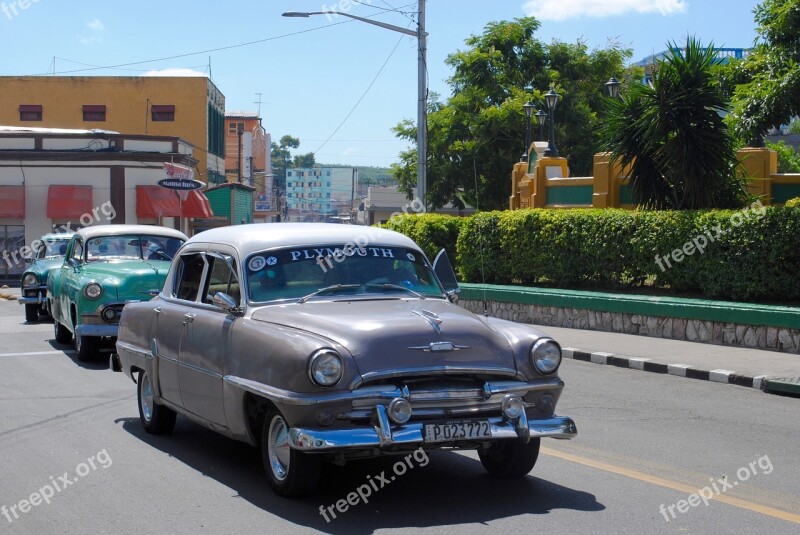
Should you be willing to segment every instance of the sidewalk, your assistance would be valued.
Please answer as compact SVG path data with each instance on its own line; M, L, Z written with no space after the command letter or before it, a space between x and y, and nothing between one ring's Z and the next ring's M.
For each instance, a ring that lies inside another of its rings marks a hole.
M800 395L800 355L649 337L596 331L540 326L536 326L560 343L564 351L564 357L640 370L758 388L770 392L778 392Z

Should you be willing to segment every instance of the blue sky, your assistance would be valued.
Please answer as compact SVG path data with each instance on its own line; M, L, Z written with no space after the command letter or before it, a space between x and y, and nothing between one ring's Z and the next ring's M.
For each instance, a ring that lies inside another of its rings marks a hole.
M82 75L142 75L151 70L184 69L207 72L210 60L212 79L226 96L226 109L256 109L259 92L264 125L275 140L286 133L301 138L300 152L316 151L318 162L388 166L408 144L394 138L390 129L404 118L416 119L417 58L415 38L340 17L282 18L283 11L320 11L333 8L412 29L417 0L232 0L224 3L199 0L116 2L92 0L0 0L0 75L44 74L52 71L55 56L55 73ZM757 0L498 0L490 1L428 0L427 10L429 90L448 96L446 56L464 46L464 38L480 33L487 23L534 14L542 23L537 37L543 41L586 42L590 48L603 48L611 38L634 50L633 61L665 49L668 40L682 41L688 33L718 46L748 47L756 37L752 13ZM253 41L260 43L209 52L201 52ZM153 63L151 59L193 54ZM93 68L141 62L114 69Z

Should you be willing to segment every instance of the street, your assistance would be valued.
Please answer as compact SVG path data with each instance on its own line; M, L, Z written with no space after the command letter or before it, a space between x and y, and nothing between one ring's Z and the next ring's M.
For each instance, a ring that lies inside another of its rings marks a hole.
M396 458L326 468L319 493L309 498L295 501L278 498L267 486L258 450L219 436L180 417L173 435L162 437L145 434L139 422L135 386L125 375L110 372L107 362L79 363L70 348L54 343L52 321L25 324L22 307L14 301L0 301L0 451L4 452L0 486L0 526L7 533L371 533L375 532L502 533L797 533L800 522L799 399L764 394L755 389L565 360L559 373L567 385L556 412L573 417L579 430L575 441L543 440L538 464L525 480L499 480L487 476L475 453L432 452L429 464L411 461L403 474L375 486L369 497L326 519L319 510L343 499L380 474L396 474Z

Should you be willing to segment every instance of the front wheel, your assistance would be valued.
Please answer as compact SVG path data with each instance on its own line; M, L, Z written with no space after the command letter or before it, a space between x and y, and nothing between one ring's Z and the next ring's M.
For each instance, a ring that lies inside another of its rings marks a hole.
M54 319L54 333L56 342L60 344L67 344L71 342L72 338L72 334L65 326Z
M74 339L75 341L75 347L77 354L78 361L85 362L97 359L99 355L101 337L84 336L76 334Z
M40 308L38 304L25 304L25 317L27 322L37 322L39 315L39 308Z
M262 458L264 466L270 485L277 494L284 497L298 497L311 494L316 489L319 479L321 462L318 457L292 449L289 444L289 428L283 417L278 411L273 409L266 414L262 431L261 442Z
M167 407L159 404L155 402L153 387L149 375L144 371L140 371L138 378L138 399L140 420L146 432L157 435L170 434L175 426L176 420L176 413Z
M492 445L489 449L479 451L479 458L485 469L493 476L509 478L516 477L524 477L532 470L538 458L540 446L540 438L533 438L527 443L512 439L500 441Z

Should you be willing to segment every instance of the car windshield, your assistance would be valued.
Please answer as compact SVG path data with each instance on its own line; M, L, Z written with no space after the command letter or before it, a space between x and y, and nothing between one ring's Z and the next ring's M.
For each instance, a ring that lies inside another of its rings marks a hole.
M400 247L366 246L362 248L351 246L332 245L314 247L292 248L259 252L247 258L245 265L250 302L259 302L293 299L303 301L316 298L330 298L334 296L375 295L443 297L443 291L426 258L418 251Z
M149 260L163 260L170 261L183 243L183 239L153 235L116 235L92 238L87 243L86 258L87 262L115 260L136 260L140 259Z
M44 240L38 251L37 259L45 259L61 257L65 255L69 239L60 239L56 240Z

